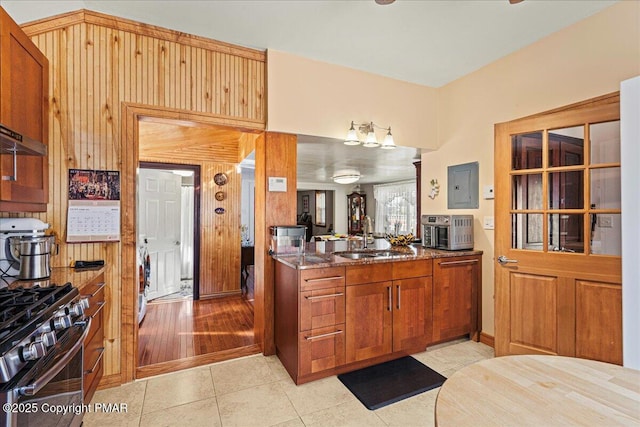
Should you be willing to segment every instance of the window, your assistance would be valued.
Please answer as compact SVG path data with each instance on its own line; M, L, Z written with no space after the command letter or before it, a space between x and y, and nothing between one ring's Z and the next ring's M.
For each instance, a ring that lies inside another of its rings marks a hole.
M557 129L549 129L528 133L515 134L511 136L512 153L511 182L512 248L519 249L615 255L619 256L621 252L620 126L620 121L616 120Z
M411 233L416 234L417 227L416 220L417 216L416 207L416 183L414 179L411 181L398 183L378 185L374 185L375 213L375 231L379 233L392 234L406 234Z
M316 221L315 225L324 227L326 224L326 191L316 191L315 196L315 201Z

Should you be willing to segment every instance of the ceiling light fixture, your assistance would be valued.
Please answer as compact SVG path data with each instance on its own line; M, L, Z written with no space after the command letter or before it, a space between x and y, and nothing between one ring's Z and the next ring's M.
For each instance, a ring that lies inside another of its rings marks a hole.
M337 171L335 175L332 178L335 183L342 184L350 184L358 181L361 177L359 172L355 170L343 170L341 171Z
M379 147L385 149L392 149L396 148L391 131L391 127L381 127L371 122L359 124L352 121L351 126L348 131L347 136L344 142L345 145L358 145L362 144L363 146L368 148ZM382 129L387 131L387 133L382 144L379 143L375 134L375 129ZM358 133L365 135L364 142L360 140Z

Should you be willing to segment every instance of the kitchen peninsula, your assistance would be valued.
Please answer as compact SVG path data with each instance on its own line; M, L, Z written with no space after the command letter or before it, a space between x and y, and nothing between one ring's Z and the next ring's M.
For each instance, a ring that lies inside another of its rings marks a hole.
M355 240L307 243L304 254L296 256L275 256L275 339L277 355L293 379L298 384L368 366L425 350L426 346L466 336L478 341L481 328L481 251L441 251L412 245L403 247L391 246L385 240L375 239L374 243L363 249L363 241Z

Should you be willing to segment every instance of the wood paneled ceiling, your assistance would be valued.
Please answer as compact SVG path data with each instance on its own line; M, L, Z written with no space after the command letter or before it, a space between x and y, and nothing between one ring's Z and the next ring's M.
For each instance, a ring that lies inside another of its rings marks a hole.
M139 124L140 158L151 157L169 152L178 160L203 159L214 159L218 162L226 162L237 163L239 142L244 132L235 129L208 125L201 125L190 122L185 122L153 120L141 120Z

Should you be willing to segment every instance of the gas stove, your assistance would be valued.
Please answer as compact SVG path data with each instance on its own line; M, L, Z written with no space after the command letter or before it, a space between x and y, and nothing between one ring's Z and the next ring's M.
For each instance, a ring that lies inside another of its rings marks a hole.
M30 287L20 286L0 289L0 383L6 383L16 376L30 362L43 358L50 352L65 333L75 322L82 321L84 311L88 306L88 299L79 297L79 292L71 283L59 286L54 285L43 287L37 285Z
M71 283L59 285L44 281L18 281L10 282L4 289L0 289L0 402L4 408L0 415L0 427L32 427L66 426L79 427L82 423L81 407L83 396L83 343L90 329L91 320L83 314L90 304ZM59 405L70 410L54 414L45 408Z

